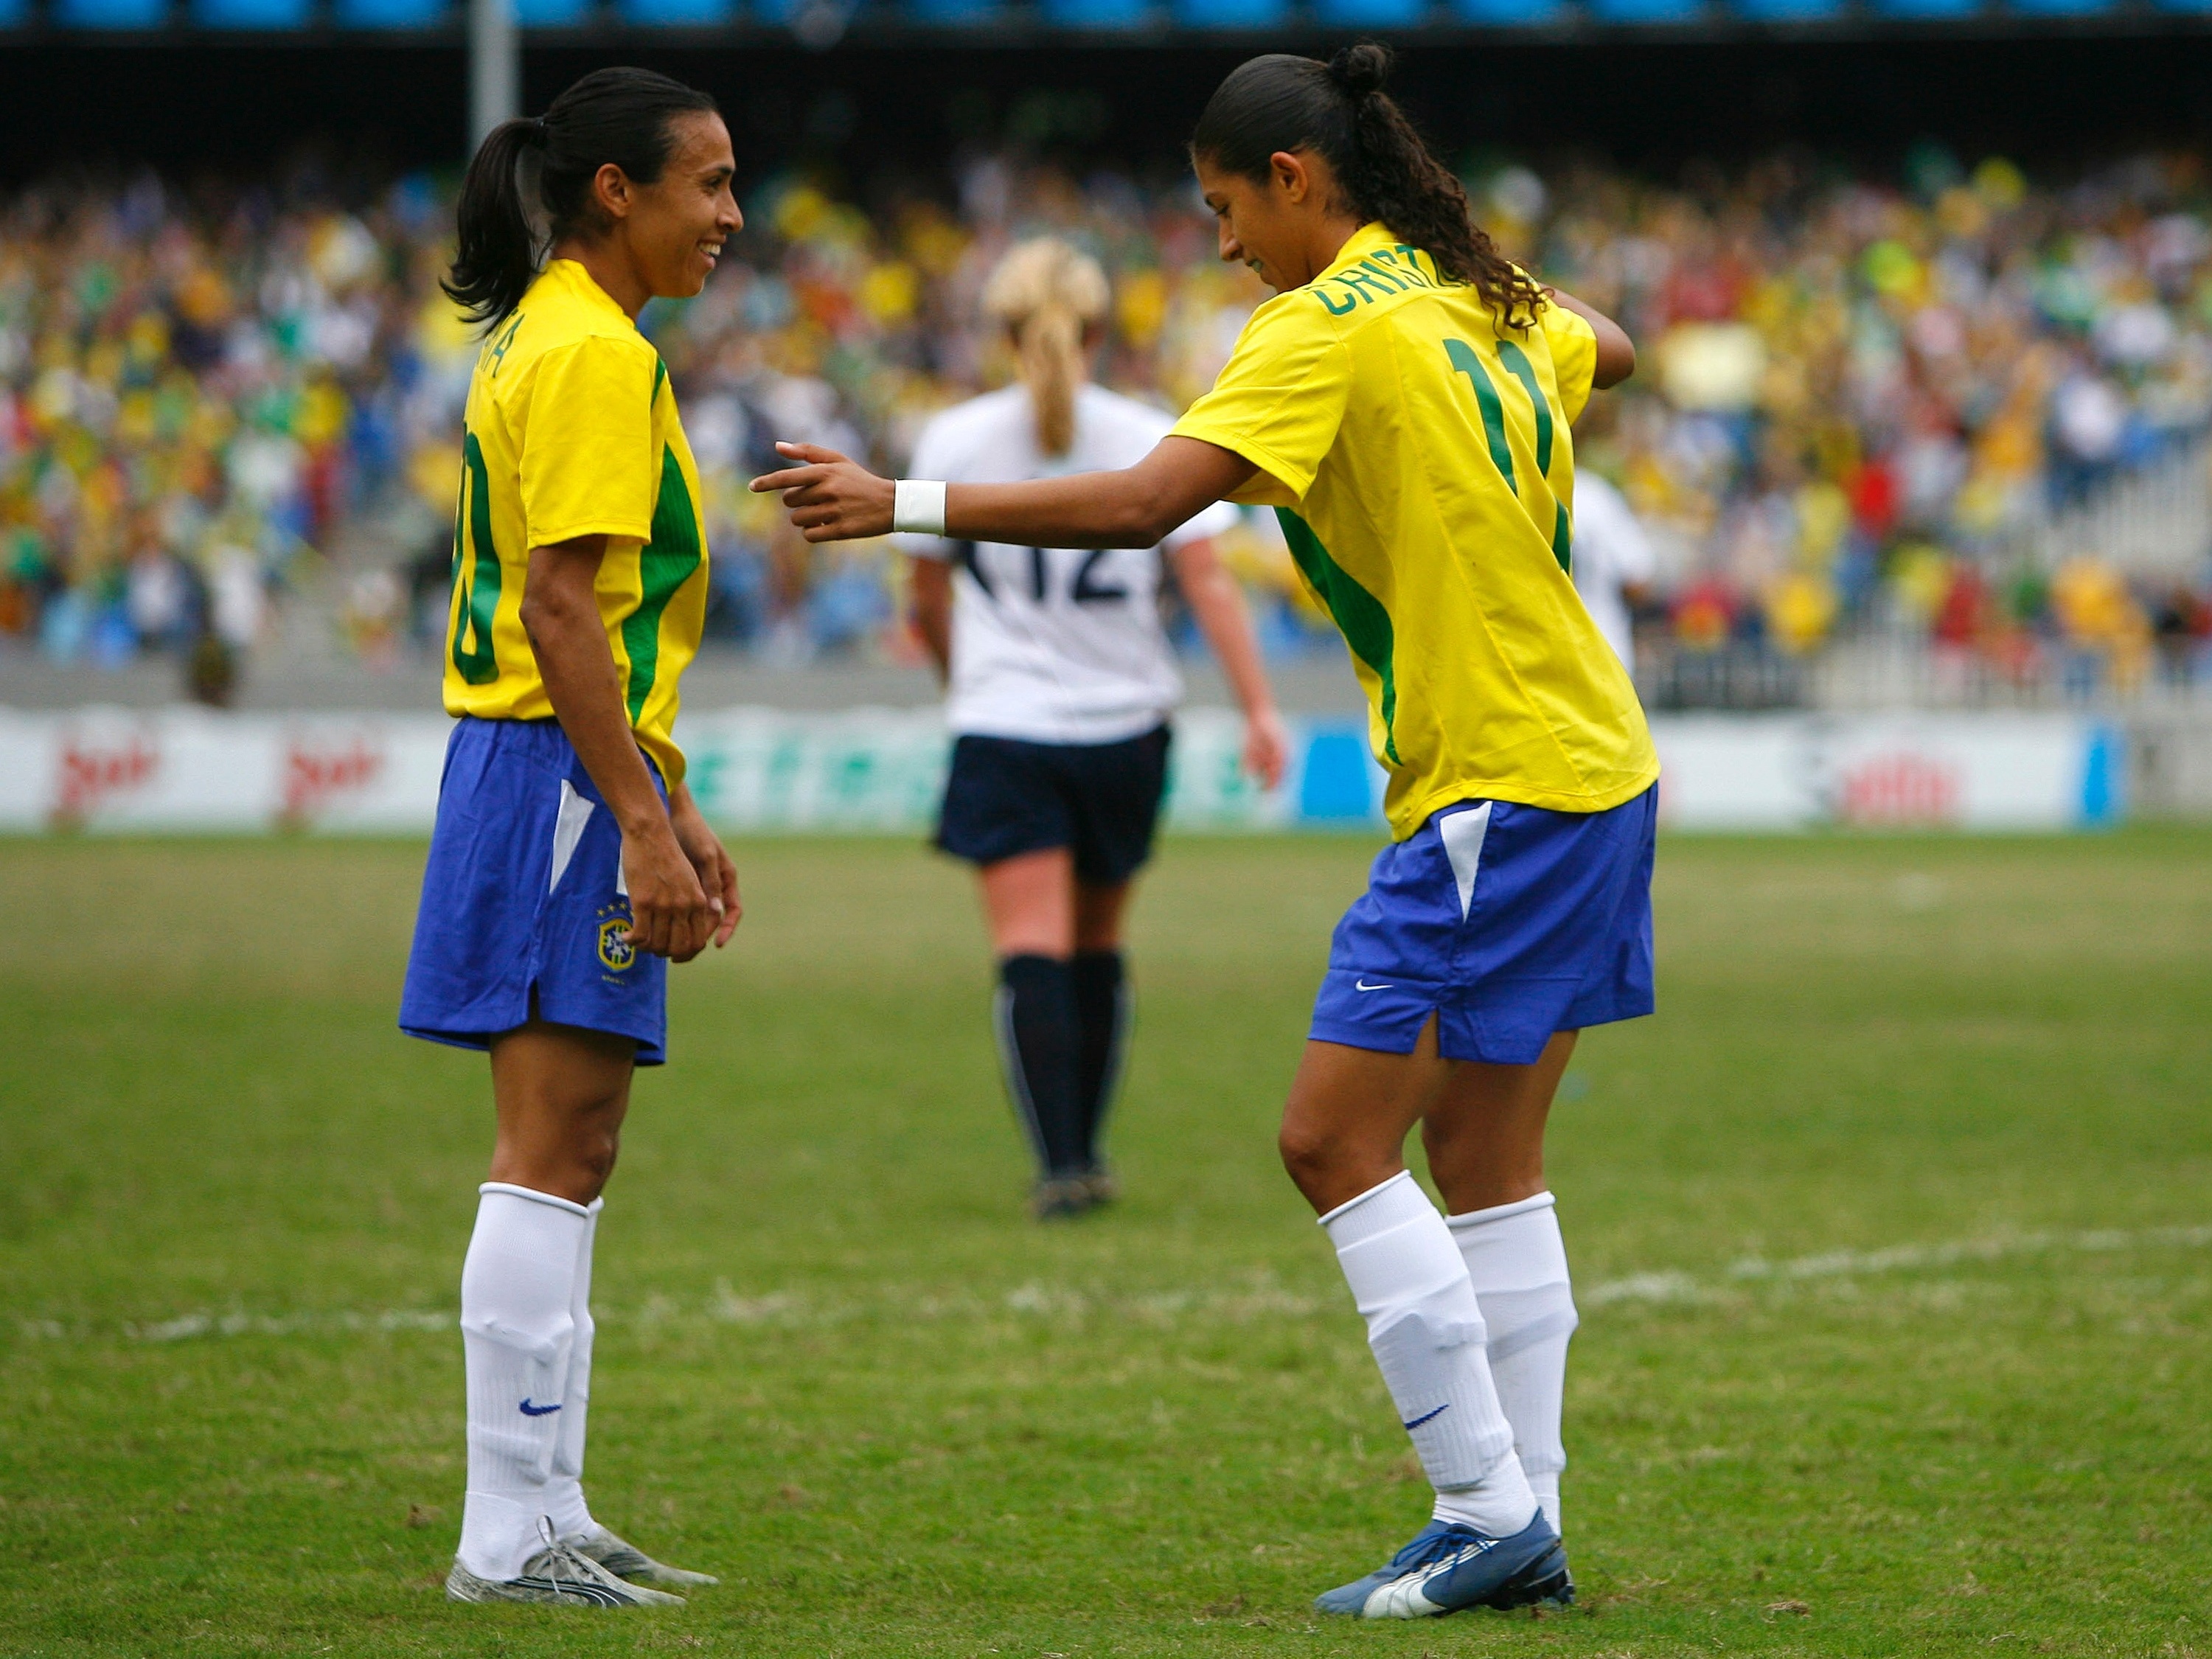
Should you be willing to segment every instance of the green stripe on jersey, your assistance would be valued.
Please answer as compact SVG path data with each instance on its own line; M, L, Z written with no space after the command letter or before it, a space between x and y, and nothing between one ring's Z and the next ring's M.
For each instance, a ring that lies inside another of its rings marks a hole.
M686 482L672 447L665 447L662 479L652 524L652 538L640 550L641 599L638 607L622 624L622 635L629 661L627 708L633 726L637 722L657 675L661 617L672 597L698 568L702 561L702 538Z
M1391 618L1381 603L1337 564L1305 520L1291 509L1275 509L1292 556L1309 583L1322 599L1352 651L1377 675L1381 688L1381 716L1385 727L1385 754L1393 763L1402 763L1395 749L1394 728L1395 697L1394 665L1395 635Z

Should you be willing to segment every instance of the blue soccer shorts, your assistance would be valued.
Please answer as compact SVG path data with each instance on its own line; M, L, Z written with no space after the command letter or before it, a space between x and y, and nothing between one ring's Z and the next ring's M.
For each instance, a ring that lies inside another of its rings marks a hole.
M543 1020L632 1038L638 1065L658 1065L665 1060L666 959L634 950L623 938L632 917L621 866L621 832L557 721L461 719L449 740L422 896L403 992L399 1024L409 1035L467 1048L487 1048L492 1037L527 1023L534 1012Z
M1519 1065L1538 1060L1553 1033L1647 1015L1654 1010L1650 890L1656 823L1656 787L1608 811L1578 815L1501 801L1468 801L1437 811L1410 839L1385 847L1374 861L1369 888L1337 925L1310 1034L1312 1039L1384 1052L1411 1053L1432 1013L1438 1021L1438 1050L1445 1058Z

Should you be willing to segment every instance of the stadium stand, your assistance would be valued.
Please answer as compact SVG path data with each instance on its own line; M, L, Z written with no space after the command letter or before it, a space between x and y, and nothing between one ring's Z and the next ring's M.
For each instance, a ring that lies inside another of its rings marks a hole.
M2037 187L2010 163L1920 149L1897 178L1828 173L1788 156L1666 188L1608 168L1491 166L1473 178L1479 210L1505 246L1625 319L1645 347L1643 373L1582 434L1584 464L1620 480L1660 544L1662 579L1641 601L1647 694L1662 704L1753 706L1802 700L1807 666L1853 641L1905 641L1923 665L1990 696L2096 696L2212 681L2205 434L2212 418L2212 186L2198 158L2148 155ZM0 243L0 650L112 665L213 635L244 650L268 630L272 601L304 584L331 592L335 649L396 660L440 629L458 404L471 345L434 289L449 215L440 184L412 175L351 206L308 183L181 195L149 177L104 193L33 187L9 200ZM1177 406L1210 380L1260 289L1214 259L1212 230L1183 186L1066 173L991 154L969 159L940 198L908 188L863 210L790 173L749 191L743 252L698 301L645 319L680 386L708 483L718 639L782 660L903 654L893 564L879 548L808 550L741 487L775 434L854 446L895 466L927 412L1005 374L997 348L969 320L979 274L1012 236L1048 228L1093 246L1118 276L1108 380ZM1333 650L1267 520L1253 514L1234 548L1279 658Z

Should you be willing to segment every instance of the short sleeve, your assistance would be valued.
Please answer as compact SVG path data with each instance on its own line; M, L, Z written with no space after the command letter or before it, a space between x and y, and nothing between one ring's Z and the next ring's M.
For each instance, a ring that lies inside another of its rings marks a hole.
M1206 507L1164 538L1163 546L1173 550L1198 541L1219 537L1235 527L1238 521L1237 508L1228 503L1217 501Z
M1262 471L1233 498L1253 504L1296 507L1301 503L1337 436L1347 402L1352 374L1351 356L1314 296L1302 289L1279 296L1255 311L1212 390L1198 399L1173 428L1173 434L1207 441L1244 457Z
M1580 417L1592 390L1596 354L1596 336L1589 322L1557 301L1546 304L1540 314L1540 324L1547 339L1562 407L1571 424Z
M653 448L652 401L658 390L658 362L652 354L605 336L589 336L548 353L540 360L530 387L522 436L520 480L528 544L536 548L596 533L647 540L660 477Z

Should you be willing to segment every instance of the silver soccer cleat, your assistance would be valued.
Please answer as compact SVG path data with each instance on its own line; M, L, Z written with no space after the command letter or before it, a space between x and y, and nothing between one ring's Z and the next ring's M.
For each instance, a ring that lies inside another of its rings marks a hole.
M447 1599L461 1602L510 1602L576 1607L615 1607L684 1605L684 1598L628 1583L573 1546L555 1542L538 1551L526 1564L520 1577L495 1582L477 1577L456 1560L445 1584Z
M715 1585L720 1582L714 1576L671 1566L653 1559L596 1522L589 1532L564 1540L568 1547L589 1559L607 1572L632 1583L693 1587Z

